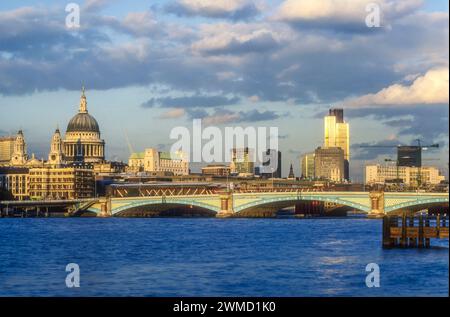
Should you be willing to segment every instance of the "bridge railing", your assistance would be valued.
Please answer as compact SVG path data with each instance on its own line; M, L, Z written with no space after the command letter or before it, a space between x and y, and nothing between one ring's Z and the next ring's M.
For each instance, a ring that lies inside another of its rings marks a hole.
M4 201L0 201L0 205L35 205L56 204L72 204L90 202L98 200L98 198L88 198L84 199L80 199L66 200L68 199L60 200L52 200L48 199L40 200L20 200Z
M279 193L287 192L291 192L295 193L300 192L300 193L309 192L324 192L327 190L321 189L302 188L284 187L276 187L272 188L242 188L238 188L233 190L232 192L235 193L264 193L281 192Z
M176 196L191 196L214 195L222 193L227 189L223 187L211 188L191 188L187 187L181 188L182 187L172 188L141 188L138 187L134 188L116 188L111 192L111 197L117 198L138 197L159 197L163 196L167 197ZM280 193L289 192L293 193L316 192L323 192L328 191L321 188L305 188L285 187L263 188L238 188L240 187L230 190L231 193L271 193L275 192Z

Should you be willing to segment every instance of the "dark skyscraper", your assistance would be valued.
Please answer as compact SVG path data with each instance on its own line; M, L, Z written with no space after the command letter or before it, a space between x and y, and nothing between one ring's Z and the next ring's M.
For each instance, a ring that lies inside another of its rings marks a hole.
M265 178L269 178L273 176L275 178L281 178L282 176L281 154L281 152L273 149L272 149L267 149L266 153L265 153L268 158L275 157L277 158L277 162L272 162L269 160L263 163L262 165L266 167L269 166L276 166L276 169L269 173L260 172L261 168L262 167L257 167L257 172L255 172L255 174L260 175Z
M333 109L329 109L329 116L333 116L336 117L336 123L344 123L344 110L341 108L331 108Z
M397 149L398 166L413 167L420 167L422 164L422 152L421 147L417 146L399 146Z

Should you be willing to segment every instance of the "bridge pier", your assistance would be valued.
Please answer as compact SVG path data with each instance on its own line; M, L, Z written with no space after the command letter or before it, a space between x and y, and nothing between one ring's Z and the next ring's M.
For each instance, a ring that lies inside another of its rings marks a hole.
M111 197L106 197L105 199L100 201L101 209L101 211L99 215L97 216L102 217L111 217L112 215L112 210Z
M376 219L383 218L385 214L384 205L384 192L370 192L369 195L371 206L371 210L368 215L368 218Z
M227 192L220 193L219 197L221 201L221 210L217 213L216 217L219 218L226 218L230 217L234 214L233 205L233 196L231 192L229 191L225 191Z

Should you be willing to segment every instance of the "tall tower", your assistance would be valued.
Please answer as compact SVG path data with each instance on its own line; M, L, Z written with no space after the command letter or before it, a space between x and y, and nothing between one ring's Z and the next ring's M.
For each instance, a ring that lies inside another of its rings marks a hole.
M349 124L344 121L344 114L343 109L329 109L329 115L325 116L324 121L324 149L333 148L341 148L344 152L344 177L347 181L349 178L349 161L350 157Z
M48 164L52 165L53 166L58 166L62 165L64 160L63 149L63 144L59 128L57 128L52 138L50 152L48 156Z
M24 136L22 130L19 130L14 144L14 150L11 161L11 165L16 166L18 166L25 165L28 159L27 151L27 147Z

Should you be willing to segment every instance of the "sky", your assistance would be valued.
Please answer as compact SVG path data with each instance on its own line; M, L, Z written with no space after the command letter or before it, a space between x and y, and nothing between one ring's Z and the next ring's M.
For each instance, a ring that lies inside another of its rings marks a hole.
M141 151L151 146L167 151L174 141L169 138L170 130L177 126L191 127L193 118L201 118L205 124L223 128L228 126L279 127L283 172L286 177L292 162L296 175L300 174L300 155L310 152L323 143L323 117L331 107L342 107L351 132L351 178L362 182L364 164L380 163L395 156L395 149L360 147L369 144L396 145L400 144L439 143L440 149L426 151L423 157L435 160L423 164L437 166L448 176L449 17L448 0L377 0L381 14L380 28L368 28L366 22L368 0L171 0L143 1L139 0L33 1L0 1L0 135L14 134L20 129L24 130L30 154L46 158L55 127L65 131L68 122L78 109L81 86L85 84L89 111L98 121L106 144L107 158L126 161L131 151ZM80 5L80 28L67 28L65 7L70 1Z

